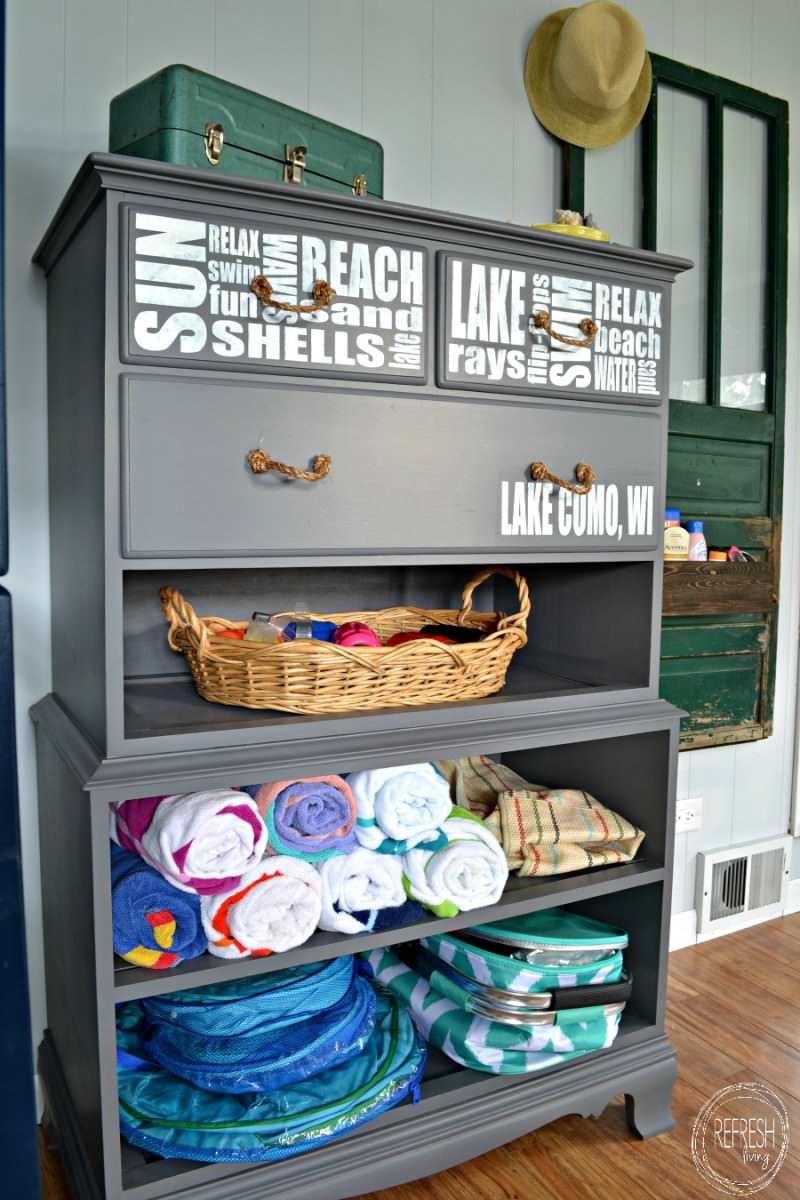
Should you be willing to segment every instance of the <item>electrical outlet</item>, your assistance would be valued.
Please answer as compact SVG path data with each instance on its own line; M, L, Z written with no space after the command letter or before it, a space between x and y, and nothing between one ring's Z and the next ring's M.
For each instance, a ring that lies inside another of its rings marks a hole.
M701 829L703 799L699 797L688 798L678 799L676 805L676 833L684 833Z

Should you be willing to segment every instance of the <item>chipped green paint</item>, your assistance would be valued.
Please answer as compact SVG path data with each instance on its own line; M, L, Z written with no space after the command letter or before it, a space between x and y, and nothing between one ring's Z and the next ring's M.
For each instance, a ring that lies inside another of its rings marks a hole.
M766 620L724 623L722 618L674 618L664 622L662 627L661 648L661 658L693 659L705 655L729 655L745 653L763 654L768 648L769 624Z
M687 658L669 659L662 661L661 690L663 697L676 705L680 703L687 709L688 715L682 722L682 735L735 727L755 725L760 721L760 704L762 655L758 653L740 653L709 655Z

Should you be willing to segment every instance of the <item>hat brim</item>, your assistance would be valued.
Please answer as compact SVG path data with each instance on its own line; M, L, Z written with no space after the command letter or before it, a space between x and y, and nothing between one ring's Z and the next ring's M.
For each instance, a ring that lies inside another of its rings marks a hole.
M552 70L557 40L564 22L575 9L570 6L547 16L532 35L527 51L524 72L525 88L531 108L539 121L548 131L567 143L585 148L600 148L621 141L640 123L649 102L652 90L652 69L649 56L646 52L643 67L636 85L628 101L619 109L606 113L597 111L587 118L576 112L565 111L561 98L557 97L553 84Z

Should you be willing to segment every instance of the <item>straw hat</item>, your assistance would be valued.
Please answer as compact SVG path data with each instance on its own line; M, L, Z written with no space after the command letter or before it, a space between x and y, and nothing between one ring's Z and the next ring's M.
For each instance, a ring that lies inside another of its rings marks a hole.
M525 86L532 109L543 126L562 140L578 146L594 148L610 145L625 138L641 120L651 95L652 73L643 33L634 17L619 5L601 0L591 0L580 7L562 9L548 16L536 30L529 44L525 66Z

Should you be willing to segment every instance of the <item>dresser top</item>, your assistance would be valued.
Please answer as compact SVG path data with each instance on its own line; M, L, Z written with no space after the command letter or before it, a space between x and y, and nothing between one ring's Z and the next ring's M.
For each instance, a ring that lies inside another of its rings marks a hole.
M365 233L392 230L397 234L430 238L437 241L478 244L482 249L517 254L535 254L538 259L556 263L565 261L597 270L649 276L653 280L669 281L694 264L689 260L621 245L575 239L525 226L368 197L356 197L315 188L263 181L250 177L100 152L85 158L32 258L48 273L105 193L117 193L122 199L145 198L251 211L254 215L323 221L329 226L356 226Z

